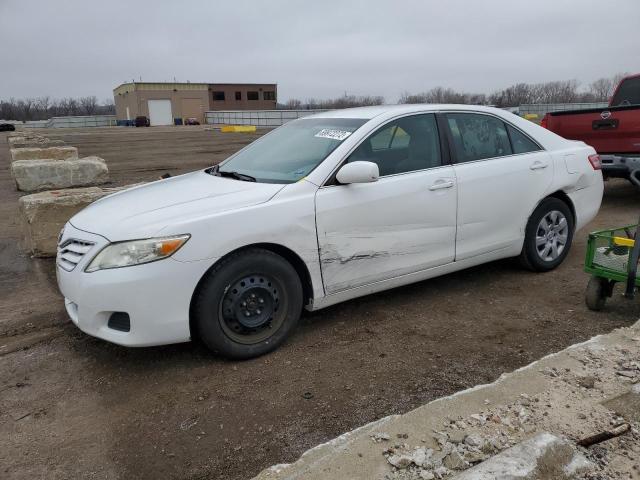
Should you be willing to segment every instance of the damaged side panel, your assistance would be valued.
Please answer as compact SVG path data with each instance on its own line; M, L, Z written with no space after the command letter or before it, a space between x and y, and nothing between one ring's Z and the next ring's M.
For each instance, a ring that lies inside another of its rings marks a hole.
M320 189L316 196L316 214L320 260L326 295L444 264L453 261L455 248L456 212L456 200L455 187L447 190L435 192L429 190L428 186L447 174L450 166L383 178L372 184L342 185Z

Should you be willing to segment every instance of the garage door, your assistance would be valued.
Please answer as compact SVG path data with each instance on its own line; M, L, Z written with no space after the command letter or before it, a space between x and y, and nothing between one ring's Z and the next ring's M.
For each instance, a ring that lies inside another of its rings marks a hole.
M167 125L173 125L173 119L171 105L171 100L148 100L148 106L150 122L150 126Z
M182 100L182 117L186 119L189 118L195 118L201 123L203 123L203 113L204 109L202 103L202 99L198 98L190 99L192 98L187 98Z

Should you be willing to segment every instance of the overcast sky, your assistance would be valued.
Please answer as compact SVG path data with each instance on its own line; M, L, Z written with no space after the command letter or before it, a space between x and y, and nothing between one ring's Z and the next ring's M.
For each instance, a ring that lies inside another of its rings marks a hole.
M620 72L640 72L640 0L359 0L234 0L230 1L96 0L0 0L0 98L50 95L54 97L95 95L101 100L111 97L113 88L126 80L213 82L278 82L279 100L335 97L344 94L383 95L389 103L395 102L403 91L418 92L441 86L487 94L517 82L538 82L572 78L584 83Z

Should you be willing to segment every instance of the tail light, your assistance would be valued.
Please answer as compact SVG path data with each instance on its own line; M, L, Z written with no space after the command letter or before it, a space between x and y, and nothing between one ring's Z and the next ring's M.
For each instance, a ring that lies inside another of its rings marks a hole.
M541 121L540 126L541 126L546 129L548 128L548 120L549 114L545 114L545 115Z
M602 165L601 159L600 155L596 154L595 154L587 156L590 163L594 170L600 170Z

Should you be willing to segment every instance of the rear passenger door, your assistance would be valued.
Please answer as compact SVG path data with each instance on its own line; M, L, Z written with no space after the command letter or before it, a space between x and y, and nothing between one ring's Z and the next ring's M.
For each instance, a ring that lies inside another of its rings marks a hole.
M547 152L520 130L496 116L480 113L464 112L448 112L446 116L453 151L454 169L458 187L458 211L456 241L456 261L503 249L513 250L521 247L527 220L533 209L545 194L553 179L553 164Z

